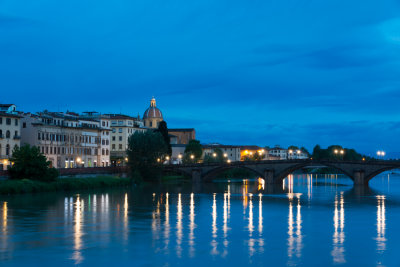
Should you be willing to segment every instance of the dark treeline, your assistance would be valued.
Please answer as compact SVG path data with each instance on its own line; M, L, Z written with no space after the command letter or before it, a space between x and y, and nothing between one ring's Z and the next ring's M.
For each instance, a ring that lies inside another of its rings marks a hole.
M371 158L361 154L356 151L355 149L345 148L339 145L332 145L325 149L321 148L320 145L316 145L313 150L311 157L316 160L338 160L353 161L366 160L370 160Z

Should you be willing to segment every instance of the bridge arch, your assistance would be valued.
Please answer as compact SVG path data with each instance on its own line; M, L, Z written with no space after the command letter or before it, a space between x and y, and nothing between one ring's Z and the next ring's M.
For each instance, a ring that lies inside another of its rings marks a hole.
M189 177L191 177L192 173L187 171L188 170L177 168L171 168L163 170L163 174L169 173L174 174L181 175Z
M386 171L389 171L395 169L399 169L400 167L398 166L385 166L385 167L378 169L372 172L367 174L365 178L365 179L367 182L367 183L373 178L382 173Z
M301 163L294 165L293 165L275 174L275 183L282 183L285 178L289 175L297 170L299 170L309 166L323 166L335 169L349 177L352 180L354 180L353 175L354 174L347 171L347 170L342 168L338 166L333 163L321 162L311 162L313 163L307 162L303 162L305 163Z
M209 182L213 180L215 177L217 175L227 170L239 169L251 171L253 173L261 177L263 177L264 174L259 172L258 170L252 168L247 166L233 165L221 165L223 166L219 166L203 174L203 179L205 182Z

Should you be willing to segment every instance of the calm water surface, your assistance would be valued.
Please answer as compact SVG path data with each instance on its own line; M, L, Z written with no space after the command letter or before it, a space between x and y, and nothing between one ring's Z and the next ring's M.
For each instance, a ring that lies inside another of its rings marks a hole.
M265 188L256 180L235 180L204 185L156 185L142 189L120 190L75 194L44 194L7 197L0 198L0 266L68 266L73 264L92 266L214 266L225 264L232 266L249 265L263 266L267 265L340 266L400 266L400 176L387 173L372 179L369 189L353 188L351 180L345 177L305 175L291 176L285 180L284 186L275 188Z

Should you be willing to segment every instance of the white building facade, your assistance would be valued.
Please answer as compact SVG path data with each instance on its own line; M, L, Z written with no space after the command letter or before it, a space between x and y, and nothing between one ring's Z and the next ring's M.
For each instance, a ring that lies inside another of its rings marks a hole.
M133 134L138 131L143 132L147 130L139 116L137 117L132 117L127 115L117 114L107 114L110 120L110 125L111 133L110 131L111 156L111 160L113 165L124 165L127 160L127 156L126 151L128 147L128 138Z
M20 146L21 132L21 116L19 116L16 110L16 106L13 104L0 104L0 170L5 170L11 166L10 158L12 157L12 153L14 148Z

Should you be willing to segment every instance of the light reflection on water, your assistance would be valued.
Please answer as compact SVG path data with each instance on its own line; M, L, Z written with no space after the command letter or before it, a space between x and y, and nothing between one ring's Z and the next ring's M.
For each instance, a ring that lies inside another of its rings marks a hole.
M376 236L377 244L377 248L378 252L382 253L385 251L386 247L386 240L385 236L386 224L386 217L385 200L385 196L381 195L377 195L379 196L376 196L377 200L377 238Z
M334 223L333 246L333 250L331 254L333 257L333 261L336 263L344 263L346 262L344 252L344 246L345 236L344 227L345 223L344 206L343 192L341 192L340 195L340 199L338 202L338 197L336 194L335 198L334 207L335 207L334 211L334 215L333 219Z
M44 196L23 196L0 199L1 215L0 259L2 264L25 265L37 255L30 250L45 250L53 265L70 260L72 264L104 265L117 257L120 262L141 265L174 265L178 260L192 265L192 260L199 264L229 262L233 265L266 265L313 265L316 256L323 265L350 265L374 262L378 265L395 265L399 262L395 251L400 250L399 230L387 225L398 225L400 221L399 209L400 203L400 180L392 178L389 192L389 178L386 173L383 179L377 179L374 189L354 189L348 179L335 176L308 175L291 175L286 178L283 187L272 190L259 179L228 183L215 183L199 189L191 186L154 186L150 188L116 191L95 194L83 193L76 195L54 196L48 199Z

